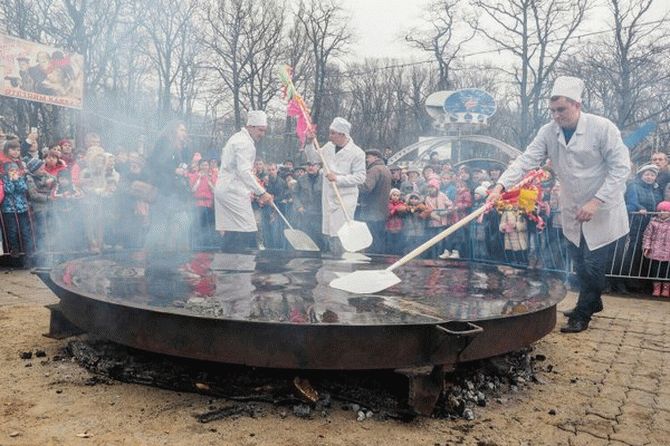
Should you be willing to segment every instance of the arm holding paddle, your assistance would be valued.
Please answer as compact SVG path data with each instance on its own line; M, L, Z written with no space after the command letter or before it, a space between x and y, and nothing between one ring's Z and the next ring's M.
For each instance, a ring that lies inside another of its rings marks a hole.
M468 224L489 210L493 208L496 202L491 200L459 221L433 237L399 259L384 270L370 270L358 271L335 279L329 283L331 287L358 294L373 294L384 290L402 281L393 271L414 259L442 240ZM540 182L545 174L540 168L529 173L510 190L520 189L527 185Z

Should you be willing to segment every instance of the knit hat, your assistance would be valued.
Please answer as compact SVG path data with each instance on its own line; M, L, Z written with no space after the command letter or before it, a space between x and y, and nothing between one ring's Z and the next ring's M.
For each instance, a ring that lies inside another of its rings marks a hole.
M5 162L3 166L5 171L6 172L7 172L11 169L19 169L19 167L17 163L13 162Z
M579 78L568 76L560 76L555 81L550 95L551 97L562 96L575 101L581 104L581 98L584 87L584 82Z
M380 150L376 149L368 149L370 150L366 150L365 153L367 155L373 155L379 158L383 158L382 152Z
M339 117L335 117L331 124L329 128L335 132L344 134L349 136L351 129L351 125L346 119Z
M647 164L640 167L637 172L637 175L642 175L645 171L650 170L654 172L657 176L659 171L658 168L655 164Z
M248 112L247 117L247 121L246 126L267 126L267 116L265 112L260 110L253 110Z
M662 201L657 205L656 210L660 212L670 212L670 201Z
M33 173L34 173L38 170L44 165L44 161L41 160L37 158L33 158L28 161L27 166L28 171L32 174Z
M399 194L401 193L399 189L395 188L392 188L389 193L389 196L393 195L395 193Z
M411 192L413 193L408 194L407 196L407 200L411 199L412 197L416 197L417 199L422 200L422 196L417 193Z

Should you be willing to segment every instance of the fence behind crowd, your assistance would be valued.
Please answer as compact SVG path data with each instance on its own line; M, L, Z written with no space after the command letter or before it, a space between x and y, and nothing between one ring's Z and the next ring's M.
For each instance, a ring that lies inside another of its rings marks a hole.
M491 211L483 220L472 222L469 227L442 241L440 246L428 254L428 258L459 259L532 268L569 274L573 272L568 252L568 242L563 235L557 213L547 221L546 227L539 229L535 223L524 219L523 225L516 225L517 230L505 233L500 214ZM2 249L0 255L60 255L86 252L87 222L60 221L54 213L35 213L31 211L27 213L0 213L0 225L2 236ZM653 212L641 213L630 213L630 233L615 243L607 272L609 278L620 279L670 280L670 262L654 260L654 248L645 237L649 224L658 213ZM114 233L107 231L100 237L113 240L103 246L103 250L122 249L135 249L142 246L142 232L127 237L117 227ZM197 228L192 235L192 249L218 249L217 238L213 230L205 225ZM670 246L661 246L660 249L670 250ZM204 238L201 231L209 231Z

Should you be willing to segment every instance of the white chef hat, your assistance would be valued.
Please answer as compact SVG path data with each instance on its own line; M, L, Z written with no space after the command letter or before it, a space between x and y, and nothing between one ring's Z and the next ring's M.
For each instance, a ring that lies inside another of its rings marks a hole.
M267 116L265 112L261 110L253 110L248 112L247 117L247 126L267 126Z
M566 76L559 76L554 82L550 97L562 96L575 101L581 104L581 98L584 87L584 82L580 79L576 77Z
M344 134L348 136L350 133L351 128L351 124L345 119L340 117L335 117L330 126L330 129L336 132Z

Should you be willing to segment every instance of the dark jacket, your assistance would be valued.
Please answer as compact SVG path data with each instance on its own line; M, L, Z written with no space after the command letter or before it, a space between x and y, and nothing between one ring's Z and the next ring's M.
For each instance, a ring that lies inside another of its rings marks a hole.
M663 198L661 190L656 183L650 185L644 182L639 178L637 178L628 184L625 195L625 201L628 212L637 212L641 210L646 210L652 212L656 210L656 206Z
M359 216L364 221L386 221L388 214L388 203L392 180L391 172L381 159L379 159L368 165L366 173L366 181L358 187L361 193L360 200L361 207Z
M297 182L293 194L294 194L293 201L294 208L297 212L300 208L304 208L304 214L309 215L321 215L322 209L322 177L320 172L315 175L306 174L297 178Z

